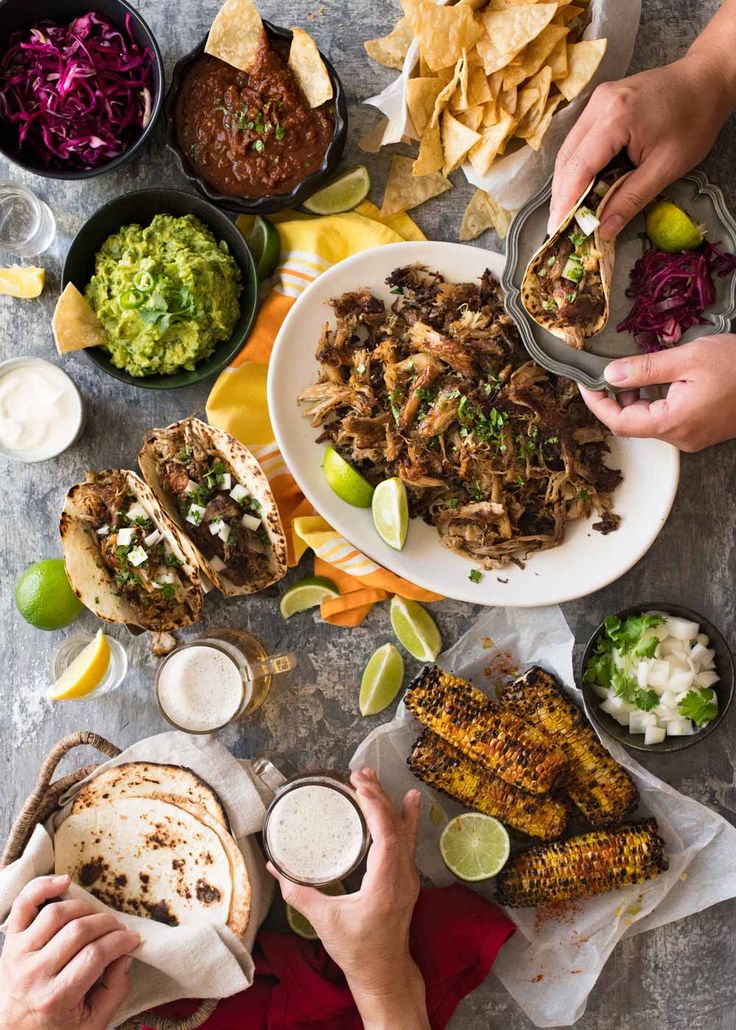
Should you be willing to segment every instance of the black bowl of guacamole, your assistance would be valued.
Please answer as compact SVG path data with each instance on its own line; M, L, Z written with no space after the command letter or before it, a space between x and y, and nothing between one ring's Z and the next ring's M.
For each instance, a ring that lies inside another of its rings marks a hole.
M62 288L71 281L87 298L105 327L111 345L84 351L94 363L121 382L148 389L178 389L215 376L234 358L246 341L254 321L257 304L257 276L251 254L240 231L227 216L201 197L170 189L147 189L120 196L97 210L75 236L66 257L62 275Z

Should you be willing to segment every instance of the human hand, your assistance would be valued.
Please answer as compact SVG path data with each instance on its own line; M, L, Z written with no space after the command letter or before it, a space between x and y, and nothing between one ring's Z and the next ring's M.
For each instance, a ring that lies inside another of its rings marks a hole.
M32 880L20 893L11 910L4 947L0 961L0 1026L22 1030L106 1030L116 1009L128 994L130 955L141 943L138 934L129 931L111 914L102 913L85 900L67 900L44 904L59 897L70 886L69 876L46 876Z
M332 898L313 888L297 885L269 865L270 872L278 879L284 899L311 922L328 953L344 972L367 1030L401 1026L403 1030L423 1030L428 1026L422 977L411 956L409 948L409 928L419 889L419 881L414 862L420 812L420 793L412 790L405 797L401 813L396 811L380 785L374 769L352 773L351 779L372 838L362 885L357 893Z
M657 196L667 185L692 168L708 154L721 128L731 112L733 99L729 85L717 63L704 52L692 51L681 60L616 81L602 84L596 90L559 151L555 166L548 232L553 231L584 192L595 175L624 148L637 167L611 198L600 227L601 239L613 239L628 221Z
M651 354L644 354L611 362L604 371L608 382L629 392L650 385L671 384L664 399L650 401L623 396L617 397L581 388L583 399L593 414L617 436L657 438L673 444L683 451L690 452L736 437L736 335L714 335Z

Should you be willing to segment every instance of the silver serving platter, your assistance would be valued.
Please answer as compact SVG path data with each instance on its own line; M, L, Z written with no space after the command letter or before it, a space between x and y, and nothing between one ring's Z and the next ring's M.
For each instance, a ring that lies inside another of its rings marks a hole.
M625 296L630 270L642 252L642 242L639 236L646 228L643 214L636 217L619 235L616 246L616 260L611 297L611 312L606 328L586 342L585 351L574 350L532 320L523 306L520 295L521 284L527 264L545 237L552 183L551 178L540 193L520 209L511 226L507 241L507 260L502 279L506 309L516 323L525 346L534 360L551 372L568 377L591 389L609 389L604 378L604 368L612 359L641 353L632 334L616 331L616 325L625 318L632 306L632 300ZM736 222L727 207L721 190L709 182L701 171L694 171L678 180L664 191L664 195L685 209L695 222L705 226L708 240L721 245L725 251L736 252ZM682 343L706 335L731 331L731 321L736 313L736 273L722 278L716 277L717 301L705 314L711 323L694 327L683 335Z

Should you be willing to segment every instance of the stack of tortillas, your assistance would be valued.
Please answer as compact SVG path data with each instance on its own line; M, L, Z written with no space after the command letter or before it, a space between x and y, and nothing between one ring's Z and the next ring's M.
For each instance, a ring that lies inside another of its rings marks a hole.
M81 788L74 799L70 812L55 834L55 873L68 873L74 881L115 910L152 919L172 926L217 923L227 925L238 937L246 933L251 907L251 888L243 855L229 828L226 813L216 793L192 771L179 766L134 762L106 769Z

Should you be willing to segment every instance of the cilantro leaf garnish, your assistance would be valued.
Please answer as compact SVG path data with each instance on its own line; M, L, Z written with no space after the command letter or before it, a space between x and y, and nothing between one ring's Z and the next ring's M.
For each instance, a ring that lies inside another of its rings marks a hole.
M684 718L689 718L698 726L702 726L712 721L718 714L715 691L711 688L699 688L690 690L678 704L678 711Z

